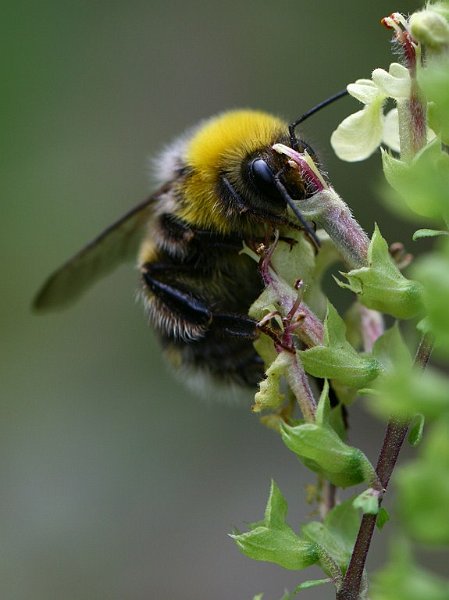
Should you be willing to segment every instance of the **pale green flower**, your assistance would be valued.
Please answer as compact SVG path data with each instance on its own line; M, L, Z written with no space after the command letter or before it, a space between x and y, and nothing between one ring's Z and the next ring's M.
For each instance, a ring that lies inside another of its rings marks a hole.
M372 74L372 79L359 79L354 83L347 86L349 94L366 105L363 109L345 118L331 136L331 144L338 157L349 162L359 161L368 158L383 142L395 151L399 151L399 135L397 109L393 109L385 115L383 110L386 99L391 97L398 102L406 100L410 94L410 77L408 69L397 63L392 63L388 72L382 69L375 69Z

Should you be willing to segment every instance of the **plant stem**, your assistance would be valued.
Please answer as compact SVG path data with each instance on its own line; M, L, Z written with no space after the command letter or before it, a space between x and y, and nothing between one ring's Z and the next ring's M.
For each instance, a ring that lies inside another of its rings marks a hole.
M361 523L348 568L341 587L338 591L336 596L337 600L357 600L359 596L361 583L367 556L370 546L376 521L378 515L364 514ZM409 422L399 422L393 419L388 424L376 468L377 475L385 491L386 490L409 426ZM425 369L432 351L433 343L429 337L424 335L419 345L415 359L415 366Z
M321 492L320 513L321 518L324 519L328 513L335 507L337 498L336 497L336 486L329 481L325 480L323 484Z

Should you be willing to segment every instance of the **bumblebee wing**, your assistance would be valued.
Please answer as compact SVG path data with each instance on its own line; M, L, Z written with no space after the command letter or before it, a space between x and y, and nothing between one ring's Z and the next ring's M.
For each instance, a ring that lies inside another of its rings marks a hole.
M80 296L97 280L108 274L120 264L135 257L149 219L153 211L153 205L159 194L166 190L161 190L134 208L106 229L97 237L54 272L45 282L33 302L33 309L40 312L63 308L73 302Z

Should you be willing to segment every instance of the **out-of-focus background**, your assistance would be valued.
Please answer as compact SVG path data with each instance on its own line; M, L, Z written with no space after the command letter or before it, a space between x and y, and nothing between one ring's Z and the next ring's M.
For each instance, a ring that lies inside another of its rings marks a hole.
M244 558L225 534L262 516L271 478L275 479L290 503L289 523L296 526L312 509L303 504L303 488L312 478L249 410L250 397L238 403L199 399L188 393L163 363L153 334L135 300L137 272L125 266L100 283L69 311L38 317L29 312L32 296L49 272L152 190L147 160L186 127L223 109L254 106L292 119L352 81L390 63L389 33L380 26L380 19L393 11L413 11L418 2L320 1L177 2L172 0L88 1L49 0L4 2L1 22L2 92L0 96L1 140L1 322L0 515L0 596L2 600L249 599L262 590L268 600L318 572L294 573ZM356 101L346 98L304 124L303 137L320 150L333 183L351 205L357 217L370 233L376 218L388 240L409 239L411 228L400 229L397 221L380 206L377 192L379 156L358 165L341 164L332 154L328 139L340 119L358 108ZM356 406L350 438L375 461L384 428ZM330 598L334 593L325 588L309 591L309 598ZM375 545L370 567L382 563L380 547Z

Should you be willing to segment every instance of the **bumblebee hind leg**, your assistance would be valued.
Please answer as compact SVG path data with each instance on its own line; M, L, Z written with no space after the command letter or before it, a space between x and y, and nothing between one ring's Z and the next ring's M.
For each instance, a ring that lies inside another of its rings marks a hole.
M144 287L144 296L151 322L160 335L165 352L168 358L175 366L206 373L219 380L245 386L256 386L263 376L263 362L254 350L252 342L257 338L256 321L243 314L221 311L216 302L208 300L191 290L183 281L184 269L175 265L165 266L160 263L143 265L142 272Z

